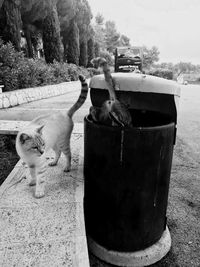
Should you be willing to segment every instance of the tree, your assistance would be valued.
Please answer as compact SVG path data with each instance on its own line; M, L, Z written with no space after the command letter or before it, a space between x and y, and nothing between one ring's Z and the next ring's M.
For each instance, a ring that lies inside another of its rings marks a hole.
M80 50L79 65L85 67L86 67L88 62L88 58L87 45L87 40L86 37L84 41L83 39L82 42L80 44Z
M72 20L71 25L71 27L68 36L68 40L67 55L67 59L68 63L72 63L78 65L79 63L79 57L80 53L79 44L79 30L77 24L75 20Z
M130 39L126 36L122 34L120 37L119 42L119 44L117 45L122 46L130 46Z
M46 17L47 16L50 2L49 1L35 0L21 0L21 13L23 25L23 31L26 39L27 47L28 54L26 55L29 57L33 57L34 55L34 46L36 46L35 41L36 41L35 36L39 34L41 35L42 31L43 21Z
M106 45L107 49L109 52L113 52L116 46L118 46L119 42L120 34L117 32L115 22L113 21L106 21L105 26L105 31Z
M189 62L180 62L174 65L174 70L177 76L178 76L182 73L186 73L195 71L196 69L195 65L193 65Z
M155 62L159 61L159 55L160 53L157 47L155 46L153 46L153 47L149 49L145 46L143 46L143 67L149 69Z
M105 32L104 28L100 25L97 24L93 26L94 28L94 33L95 31L94 37L95 43L98 43L100 49L102 50L106 50Z
M0 12L0 35L5 43L10 41L14 46L17 51L20 51L20 49L21 31L20 33L22 23L21 19L20 6L20 0L4 0L3 4L1 1L2 6Z
M100 55L100 46L98 42L94 42L94 55L95 57L99 57Z
M0 10L2 6L2 5L4 1L5 0L0 0Z
M104 23L104 18L102 14L98 13L97 14L95 18L95 21L97 25L101 25L101 27Z
M91 9L87 0L83 0L78 2L76 17L75 16L79 30L79 39L80 51L80 55L79 64L82 66L86 67L87 65L88 58L87 57L87 47L88 35L90 38L90 24L92 17Z
M90 67L92 67L91 61L95 56L94 43L94 39L92 37L88 40L87 44L88 50L88 62L87 66Z
M56 5L56 1L54 0L49 0L49 4L48 13L44 20L43 21L43 42L44 52L45 58L47 63L51 63L55 60L59 62L62 60L61 42L60 31L60 26Z
M69 37L69 33L71 30L71 23L74 18L76 14L78 2L78 0L58 0L57 3L57 10L59 18L60 24L60 28L62 40L64 51L64 60L67 60L68 47Z

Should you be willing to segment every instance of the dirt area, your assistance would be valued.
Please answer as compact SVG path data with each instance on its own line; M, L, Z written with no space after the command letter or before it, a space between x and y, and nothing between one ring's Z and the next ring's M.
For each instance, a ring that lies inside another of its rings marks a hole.
M15 145L15 137L10 135L11 136L0 135L0 186L12 170L19 159L18 155L16 154Z

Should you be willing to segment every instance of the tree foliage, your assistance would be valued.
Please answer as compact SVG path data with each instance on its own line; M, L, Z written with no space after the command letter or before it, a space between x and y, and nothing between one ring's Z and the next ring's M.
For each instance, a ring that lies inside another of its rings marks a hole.
M48 13L46 17L43 22L43 34L44 52L45 58L47 63L51 63L55 60L59 62L62 60L61 44L60 31L60 25L59 21L56 7L55 2L54 0L50 0L50 3Z
M119 42L119 46L130 46L131 44L130 45L130 40L126 35L122 34L120 37Z
M60 23L61 31L61 33L64 32L69 29L71 20L75 17L77 10L78 1L76 0L58 0L57 3L57 10Z
M113 21L106 21L105 26L105 35L106 47L109 52L113 52L115 47L119 45L120 35L117 31L115 22Z
M100 46L98 42L94 42L94 55L95 57L99 57L100 55Z
M68 63L72 63L78 65L79 63L80 48L79 47L79 30L77 24L75 20L72 20L71 25L71 27L69 33L69 39L67 49L67 59Z
M87 44L87 40L86 37L84 41L83 39L82 42L80 44L80 51L79 64L80 66L87 67L88 59L88 53Z
M102 14L98 13L97 14L95 18L95 21L97 25L99 25L103 26L104 22L104 18Z
M12 42L16 50L20 51L21 32L20 34L20 32L22 23L21 21L20 4L20 0L4 0L0 12L0 34L4 42Z
M98 13L95 18L95 22L93 26L94 32L94 37L95 43L98 43L98 45L101 51L108 51L113 54L115 48L118 46L130 46L130 39L125 35L118 32L116 25L114 21L105 21L105 20L102 14Z
M151 47L150 49L145 46L143 46L143 68L149 69L154 63L159 61L159 55L160 53L157 47L155 46Z
M87 39L87 35L89 31L89 26L92 18L92 14L91 9L87 0L80 0L82 1L78 1L76 15L76 21L79 29L79 33L80 43L86 39Z
M95 56L94 40L92 37L88 40L87 44L88 50L88 61L87 65L88 67L92 67L91 61Z

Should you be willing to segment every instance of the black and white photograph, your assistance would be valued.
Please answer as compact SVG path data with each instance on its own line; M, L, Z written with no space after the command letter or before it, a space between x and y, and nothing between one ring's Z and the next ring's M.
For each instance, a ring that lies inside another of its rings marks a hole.
M18 0L0 0L0 267L200 267L200 36L199 32L200 18L200 0Z

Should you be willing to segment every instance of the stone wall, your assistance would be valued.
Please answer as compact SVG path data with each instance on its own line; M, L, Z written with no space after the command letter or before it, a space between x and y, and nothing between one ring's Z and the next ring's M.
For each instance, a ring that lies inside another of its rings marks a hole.
M12 107L18 105L29 102L41 99L64 94L70 90L73 90L74 87L79 86L80 86L80 82L78 81L74 81L76 82L68 82L52 85L43 86L34 88L30 88L17 90L3 93L0 93L0 109Z

